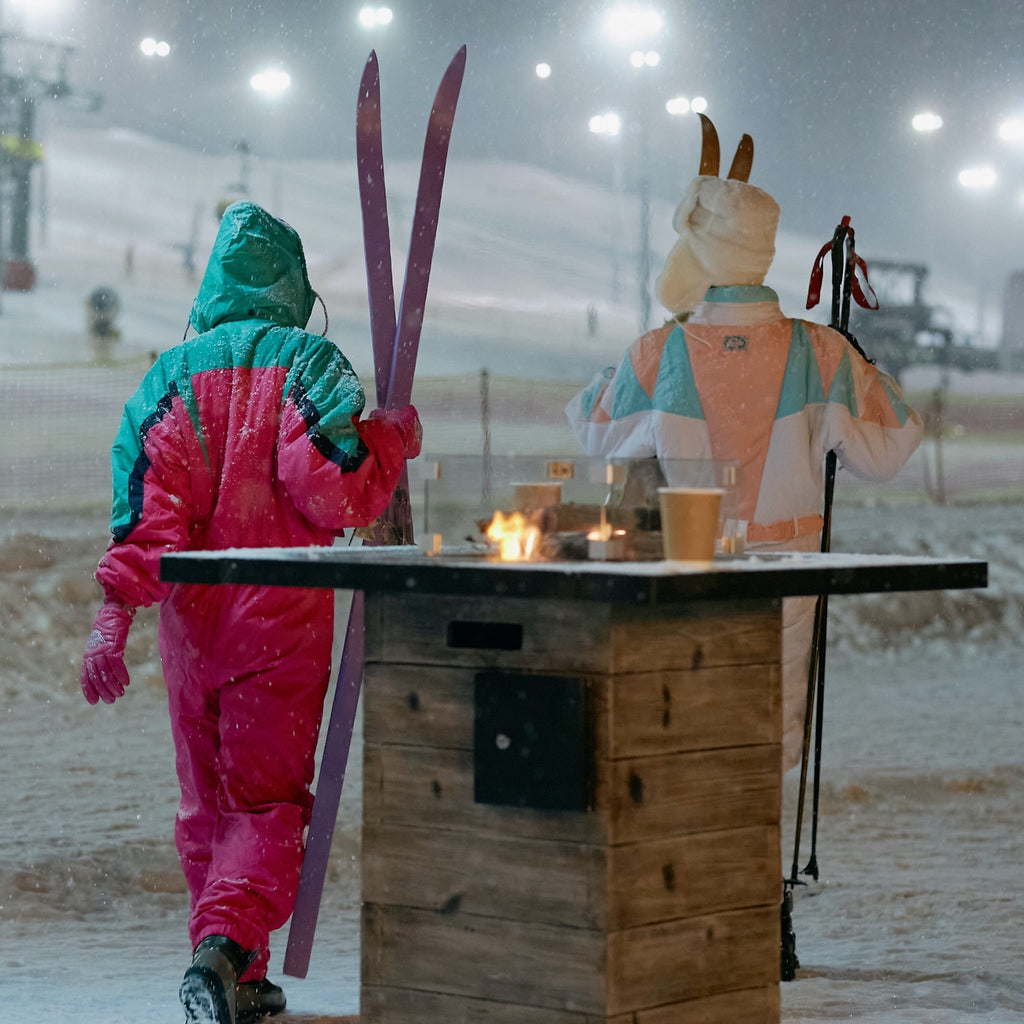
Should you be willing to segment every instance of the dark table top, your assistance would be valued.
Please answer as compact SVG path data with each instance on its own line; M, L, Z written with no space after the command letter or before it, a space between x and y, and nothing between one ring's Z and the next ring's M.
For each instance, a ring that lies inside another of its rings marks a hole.
M266 548L168 554L161 559L161 579L173 583L270 585L471 596L500 596L603 601L649 606L698 600L733 600L811 595L973 588L987 586L988 564L979 560L885 555L774 553L716 558L711 568L697 569L666 561L634 562L571 561L557 562L503 562L472 553L425 554L415 546L392 547Z

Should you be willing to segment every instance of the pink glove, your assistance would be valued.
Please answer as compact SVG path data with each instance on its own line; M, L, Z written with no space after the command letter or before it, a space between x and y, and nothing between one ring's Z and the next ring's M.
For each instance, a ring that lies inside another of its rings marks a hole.
M422 442L422 427L416 409L412 404L400 409L377 409L370 413L370 419L383 420L389 423L399 431L403 446L403 456L407 460L416 458L420 454Z
M97 615L87 642L80 679L82 691L88 703L94 705L100 700L110 705L124 693L129 683L129 676L123 659L129 630L136 610L109 595Z

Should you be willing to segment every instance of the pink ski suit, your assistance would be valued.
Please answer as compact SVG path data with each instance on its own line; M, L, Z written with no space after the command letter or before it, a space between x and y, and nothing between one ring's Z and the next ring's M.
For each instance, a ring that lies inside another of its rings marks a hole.
M158 577L163 552L234 547L329 545L344 527L368 524L385 508L404 462L402 432L384 418L360 419L365 397L352 367L331 342L302 330L314 305L300 240L292 229L248 202L227 209L190 318L199 335L162 354L127 404L112 454L113 486L112 539L96 574L108 596L132 607L160 602L160 643L181 792L175 839L191 895L190 934L193 946L208 935L225 935L258 954L244 980L265 977L270 932L284 925L293 907L311 801L315 748L330 671L333 601L330 591L270 587L166 585Z
M897 382L861 357L842 334L822 325L783 316L775 292L761 284L710 288L703 301L683 325L671 321L635 340L618 367L604 370L568 406L567 415L587 454L615 458L712 459L737 461L740 466L738 518L746 521L748 546L811 552L821 548L824 454L835 449L839 465L861 478L880 480L894 477L917 447L922 435L922 418L903 401ZM815 598L794 598L783 603L783 767L788 770L800 759Z

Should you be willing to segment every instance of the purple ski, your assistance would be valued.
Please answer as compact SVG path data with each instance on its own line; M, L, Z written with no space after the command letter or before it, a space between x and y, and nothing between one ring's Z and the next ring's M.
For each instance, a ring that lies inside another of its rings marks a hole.
M398 321L392 344L389 379L384 405L388 408L401 408L410 402L435 240L449 144L466 62L466 47L462 46L443 75L432 105L423 153ZM383 520L394 528L399 543L412 544L414 540L407 471L404 467Z
M375 52L371 52L364 69L360 85L356 124L357 144L357 168L362 215L372 343L375 369L376 401L379 407L385 407L391 370L393 345L397 327L391 251L382 147L379 68Z
M436 234L449 143L466 61L466 47L462 46L453 59L438 88L430 114L429 126L424 148L400 311L392 356L387 405L393 409L410 403L416 361Z
M376 54L371 52L363 73L357 107L357 156L378 406L397 409L410 402L452 126L466 63L465 45L455 55L439 85L429 117L400 309L396 319L381 135L379 73ZM363 672L364 597L359 591L353 597L321 766L283 968L289 976L306 978L348 757ZM394 528L402 543L414 542L405 468L383 519Z

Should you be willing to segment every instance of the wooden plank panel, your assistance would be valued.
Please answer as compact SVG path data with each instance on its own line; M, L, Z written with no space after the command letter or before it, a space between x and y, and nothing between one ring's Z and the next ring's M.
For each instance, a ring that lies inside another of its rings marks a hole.
M455 598L433 595L393 594L380 592L368 596L368 604L377 605L371 620L368 616L366 660L394 663L431 664L565 673L608 671L608 607L600 603L575 601L550 601L521 598ZM450 623L489 623L522 627L521 645L517 650L449 646L448 627Z
M652 609L615 606L612 610L611 629L608 641L610 646L609 671L615 674L662 670L772 663L779 662L781 651L781 603L777 600L741 602L717 601L662 606Z
M582 844L510 839L502 836L467 836L454 832L373 825L364 827L362 889L365 902L461 912L523 921L612 930L758 905L778 906L782 873L779 827L763 826L680 837L607 849Z
M605 814L599 812L550 811L478 804L473 803L473 774L472 751L380 745L364 740L364 779L363 814L365 826L377 823L491 834L599 844L605 841ZM604 788L599 773L597 789L599 803Z
M363 697L364 733L378 743L469 749L473 748L474 680L477 669L376 663L367 665Z
M457 665L540 671L620 673L776 662L780 655L781 603L777 598L744 602L712 601L654 607L610 606L600 602L543 600L509 597L454 598L445 596L378 592L367 596L366 660L372 662ZM448 627L450 623L494 623L522 626L522 646L515 650L449 646Z
M379 594L368 602L368 678L365 703L363 989L369 1019L392 1024L426 1020L419 1008L433 1005L437 1019L526 1024L614 1024L777 1022L778 1015L779 760L779 602L708 603L664 609L618 609L598 604ZM481 668L586 677L595 710L595 811L588 813L507 808L473 804L472 697L474 675ZM448 645L451 623L500 623L494 648L486 628L468 627L472 647ZM517 650L501 646L511 627L522 628Z
M726 993L612 1017L563 1011L396 988L364 986L361 993L361 1012L358 1024L518 1024L778 1024L780 1017L780 994L778 985Z
M605 983L605 936L601 931L530 924L457 913L442 913L364 903L362 917L362 978L364 985L397 987L534 1006L596 1014L604 1013Z
M367 666L363 696L364 734L376 743L472 750L474 709L473 702L474 679L479 669L470 667L420 666L376 663ZM587 686L593 729L593 747L595 759L606 757L608 749L607 712L607 693L610 677L599 676L578 676Z
M599 763L595 768L595 809L590 812L551 811L474 804L472 751L378 745L364 741L364 823L396 824L557 840L620 844L697 832L717 831L751 825L778 825L781 807L780 748L775 745L723 749Z
M584 844L511 839L501 835L478 835L469 839L462 833L367 824L363 832L362 900L369 903L396 905L493 917L585 928L603 928L605 922L606 856L603 848ZM775 878L777 891L781 868Z
M367 665L363 698L364 734L376 743L473 750L473 693L475 676L479 669L470 667L422 666L377 663ZM593 731L593 749L595 760L607 758L609 749L607 693L612 678L604 675L580 676L587 688Z
M650 842L613 847L608 850L608 931L756 906L778 907L781 900L781 842L779 826L768 825L674 837Z
M781 1009L780 989L778 983L757 988L719 994L608 1018L607 1024L779 1024Z
M777 743L781 742L781 688L779 667L774 664L704 668L691 671L659 671L616 678L611 694L612 735L609 756L617 758L724 747Z
M722 993L777 986L779 970L779 907L747 909L611 933L528 924L462 914L364 904L362 918L362 978L364 986L401 988L595 1015L626 1014Z
M608 1015L613 1015L733 991L778 985L779 979L780 918L777 905L612 932L608 935Z
M779 669L774 665L675 672L663 671L616 677L587 677L597 730L595 749L597 756L615 758L779 742L781 727L781 694ZM376 663L367 666L364 699L364 731L377 742L471 749L473 732L473 683L477 669ZM606 690L611 690L611 746L606 746L603 712Z
M608 787L597 791L608 800L609 840L614 845L686 833L714 831L753 825L778 825L781 811L781 750L776 744L610 761Z
M368 986L364 984L361 990L361 1012L358 1024L605 1024L607 1019L604 1015L588 1014L481 999L380 986ZM631 1016L622 1020L621 1024L634 1024ZM664 1024L678 1024L682 1018L677 1017ZM731 1018L727 1024L734 1024L742 1018ZM750 1024L761 1024L760 1020L754 1019Z

